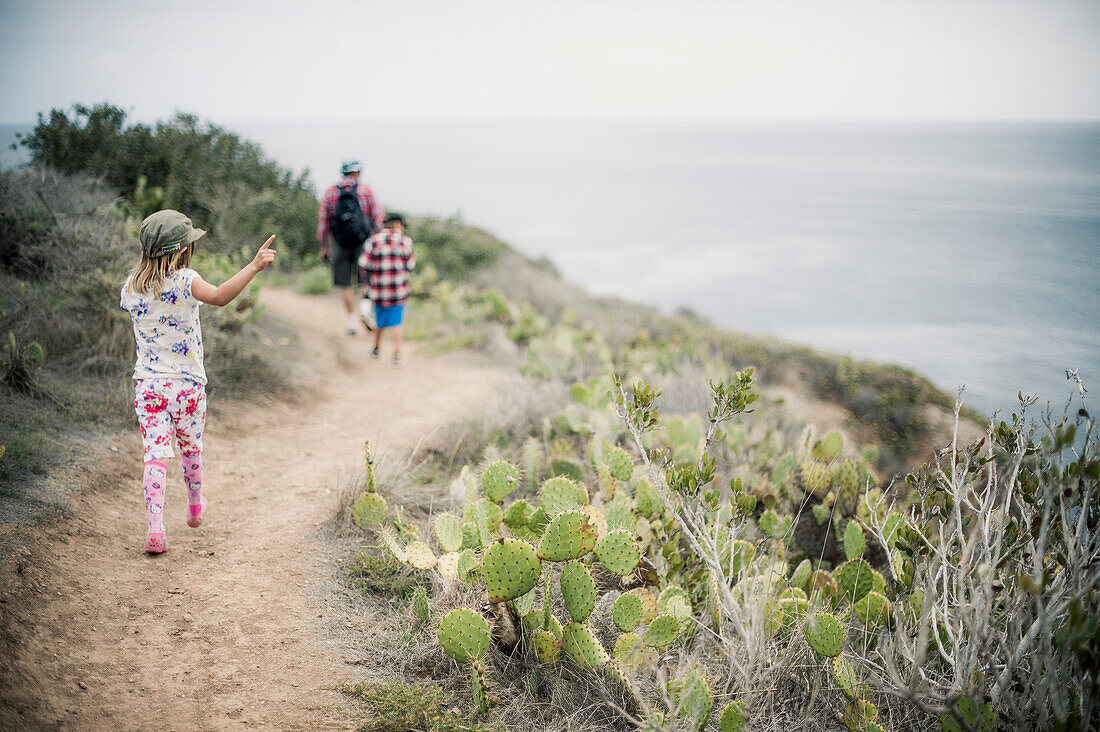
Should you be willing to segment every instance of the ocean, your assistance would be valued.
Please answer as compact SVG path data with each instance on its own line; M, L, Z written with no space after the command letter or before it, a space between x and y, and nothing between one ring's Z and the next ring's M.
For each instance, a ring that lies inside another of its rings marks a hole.
M319 189L335 180L342 157L361 159L365 178L387 206L404 212L455 215L489 230L531 257L548 257L568 279L594 292L657 306L667 312L685 307L731 330L774 336L820 349L911 367L951 393L965 385L964 399L981 412L1013 408L1018 390L1061 408L1074 392L1064 370L1075 369L1100 393L1100 123L788 123L616 121L466 122L226 123L227 127L260 142L275 160L296 170L308 167ZM0 128L0 138L9 139L16 128Z

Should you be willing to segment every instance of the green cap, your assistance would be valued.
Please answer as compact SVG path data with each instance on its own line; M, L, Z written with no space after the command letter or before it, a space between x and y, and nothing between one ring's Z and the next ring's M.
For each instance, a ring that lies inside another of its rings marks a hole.
M175 210L161 210L147 217L140 226L139 237L143 251L149 258L156 258L173 253L194 242L206 234L205 230L195 228L190 218Z

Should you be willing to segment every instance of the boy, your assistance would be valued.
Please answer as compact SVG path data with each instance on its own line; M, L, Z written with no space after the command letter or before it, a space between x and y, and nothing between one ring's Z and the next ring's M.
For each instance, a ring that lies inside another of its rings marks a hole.
M405 221L401 213L391 212L385 216L382 231L372 237L365 245L359 260L360 269L365 273L367 282L367 295L374 303L376 327L374 334L374 346L371 352L372 359L379 359L383 331L392 330L394 337L394 366L400 366L403 335L403 315L405 304L409 296L409 273L416 267L412 240L404 234Z

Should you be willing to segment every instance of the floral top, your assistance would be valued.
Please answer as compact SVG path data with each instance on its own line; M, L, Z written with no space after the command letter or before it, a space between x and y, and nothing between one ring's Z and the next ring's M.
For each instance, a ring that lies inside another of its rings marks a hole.
M203 345L199 317L199 301L194 298L190 286L199 273L191 269L181 269L166 278L158 295L133 293L129 289L129 279L122 289L120 307L129 313L133 322L136 345L136 361L133 379L158 378L176 378L203 384L207 382L203 361Z

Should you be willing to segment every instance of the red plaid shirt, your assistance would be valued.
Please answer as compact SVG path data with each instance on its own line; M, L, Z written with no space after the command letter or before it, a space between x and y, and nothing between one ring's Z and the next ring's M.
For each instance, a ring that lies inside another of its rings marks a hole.
M390 307L404 303L409 298L409 272L415 268L415 259L412 241L409 237L395 231L386 229L371 238L364 247L364 251L360 256L359 265L368 275L368 291L370 299L381 307Z
M326 255L329 249L329 235L336 204L339 197L339 188L354 185L355 181L345 176L335 185L328 188L322 198L319 211L317 235L319 250L322 256ZM384 212L380 204L376 200L370 187L360 182L357 189L359 201L367 220L372 225L372 231L377 231L381 229L384 216Z

